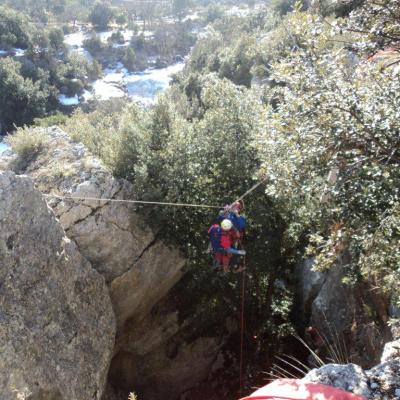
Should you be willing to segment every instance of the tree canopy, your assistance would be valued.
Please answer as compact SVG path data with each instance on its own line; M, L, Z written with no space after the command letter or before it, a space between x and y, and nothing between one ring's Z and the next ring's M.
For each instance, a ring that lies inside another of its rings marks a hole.
M112 10L110 6L104 3L96 3L93 8L89 15L89 20L96 28L101 29L106 29L112 20L114 16L113 10Z

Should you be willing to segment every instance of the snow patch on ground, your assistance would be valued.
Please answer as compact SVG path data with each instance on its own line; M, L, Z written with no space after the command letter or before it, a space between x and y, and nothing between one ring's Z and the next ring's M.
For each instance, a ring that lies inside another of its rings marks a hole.
M101 100L108 100L112 98L128 96L132 99L146 104L150 104L154 102L157 93L166 89L172 79L172 75L180 71L184 68L184 62L179 62L168 67L159 69L150 68L138 73L129 73L127 69L119 62L115 68L105 68L103 71L103 77L93 82L91 91L85 90L80 99L78 96L71 97L67 97L61 94L58 98L61 104L66 105L77 105L81 101L88 101L94 98ZM83 48L83 41L92 34L89 32L79 31L65 36L65 44L69 46L71 50L84 56L91 62L93 59L89 52ZM123 47L128 46L130 41L135 34L133 30L126 29L121 31L125 41L125 44L113 44L113 47ZM99 32L96 35L105 43L117 29L107 31ZM147 31L137 33L149 37L154 36L154 32L145 30Z
M65 95L62 94L58 96L58 101L63 105L67 106L78 105L80 102L78 95L76 95L72 97L68 97Z
M5 143L0 141L0 155L6 151L10 149L10 146Z
M115 69L105 69L103 78L98 80L93 83L93 89L90 93L86 91L83 97L87 101L95 96L100 100L107 100L114 97L122 97L127 95L134 100L140 101L145 104L150 104L154 102L156 94L160 91L165 90L168 86L172 78L172 75L182 70L184 66L184 62L180 62L165 68L159 69L146 69L145 71L137 73L130 73L119 64Z

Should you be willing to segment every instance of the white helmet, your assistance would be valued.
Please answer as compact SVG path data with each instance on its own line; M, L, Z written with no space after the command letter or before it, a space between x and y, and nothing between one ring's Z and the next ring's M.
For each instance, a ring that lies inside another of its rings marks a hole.
M233 225L231 221L228 219L224 219L221 223L221 228L226 231L227 231L231 229Z

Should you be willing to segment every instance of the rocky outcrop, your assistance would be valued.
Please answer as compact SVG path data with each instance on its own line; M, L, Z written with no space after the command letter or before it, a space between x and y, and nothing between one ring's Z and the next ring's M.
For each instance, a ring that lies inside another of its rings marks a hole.
M360 366L353 364L339 365L341 364L327 364L318 369L314 369L307 374L303 380L310 382L319 383L332 386L366 397L370 396L370 390L368 384L368 378L366 374Z
M313 370L302 379L306 381L326 384L346 390L363 396L369 400L391 400L400 398L400 340L387 343L385 346L380 364L369 370L364 370L359 366L352 364L343 365L333 364L329 364L317 369Z
M124 180L113 177L96 157L92 156L82 144L74 142L66 133L57 128L47 128L49 138L43 151L28 163L19 163L16 154L0 161L0 168L14 168L24 165L23 172L34 180L36 186L42 193L52 195L46 198L69 238L74 242L81 253L106 280L117 322L116 344L109 374L109 383L105 399L109 400L120 397L117 389L139 392L142 399L168 398L172 400L201 381L207 378L223 344L223 338L195 337L187 331L191 321L179 321L174 307L163 307L167 293L184 276L182 271L186 261L179 251L166 245L155 232L149 229L141 216L137 213L135 204L110 201L137 198L131 184ZM73 199L69 197L90 198L91 200ZM100 198L105 201L92 200Z
M302 330L306 324L315 327L323 337L325 341L331 343L336 349L333 353L327 346L321 350L326 361L330 360L338 362L350 361L367 368L379 362L380 355L385 343L393 339L387 324L389 317L389 302L384 296L373 290L367 283L352 285L348 285L343 282L346 267L350 262L348 255L344 253L330 270L324 273L312 271L312 264L310 260L301 264L298 269L298 308L306 319L300 327Z
M176 399L182 393L194 387L200 382L204 381L209 375L221 348L225 344L224 337L192 337L193 321L187 320L180 323L177 312L169 310L168 303L164 301L136 326L128 326L125 337L121 338L124 343L121 347L124 349L114 359L111 367L110 380L115 387L128 389L134 387L140 399Z
M75 244L67 238L62 228L41 194L34 189L32 181L26 177L20 177L11 172L0 172L0 375L0 399L5 400L20 398L35 400L92 400L101 398L105 385L114 345L115 333L115 320L108 291L103 277L95 271L87 260L81 256Z
M42 193L46 194L48 203L53 209L68 237L76 243L80 252L106 280L109 287L117 320L118 334L122 333L124 325L128 319L141 320L182 276L182 269L186 261L176 249L169 248L162 241L158 240L155 233L147 227L143 220L135 211L135 204L114 202L108 200L136 199L132 187L126 180L114 178L96 157L90 154L82 144L74 142L65 132L58 128L49 128L45 130L49 137L44 150L33 161L28 164L23 172L34 180L36 186ZM7 163L9 168L19 164L11 157ZM80 198L101 198L105 201L71 199L71 197ZM52 197L53 194L62 198Z
M311 316L313 303L321 290L326 278L326 273L314 271L313 268L313 259L309 258L296 265L297 287L296 293L297 317L297 323L302 331L304 330L306 325L309 321Z

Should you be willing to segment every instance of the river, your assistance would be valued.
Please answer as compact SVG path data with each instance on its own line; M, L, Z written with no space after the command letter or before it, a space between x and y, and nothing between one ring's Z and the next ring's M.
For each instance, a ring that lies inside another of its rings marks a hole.
M1 140L0 142L0 155L5 152L5 151L9 149L9 146L3 142Z
M96 98L100 100L107 100L111 98L122 97L126 96L138 101L146 105L152 104L155 100L157 93L164 90L168 87L173 75L184 68L184 62L179 62L167 67L159 69L153 68L149 68L143 71L131 73L119 62L114 68L104 68L102 78L92 82L92 88L90 91L86 90L81 97L76 96L72 97L67 97L63 95L59 95L59 101L64 105L77 105L82 101L86 102L91 99ZM91 34L80 31L65 36L65 44L69 47L71 51L84 55L87 59L92 60L90 53L83 46L84 39ZM122 33L126 42L116 46L128 46L134 32L130 30L124 30ZM115 30L100 32L96 35L105 43ZM152 32L145 32L150 36Z

